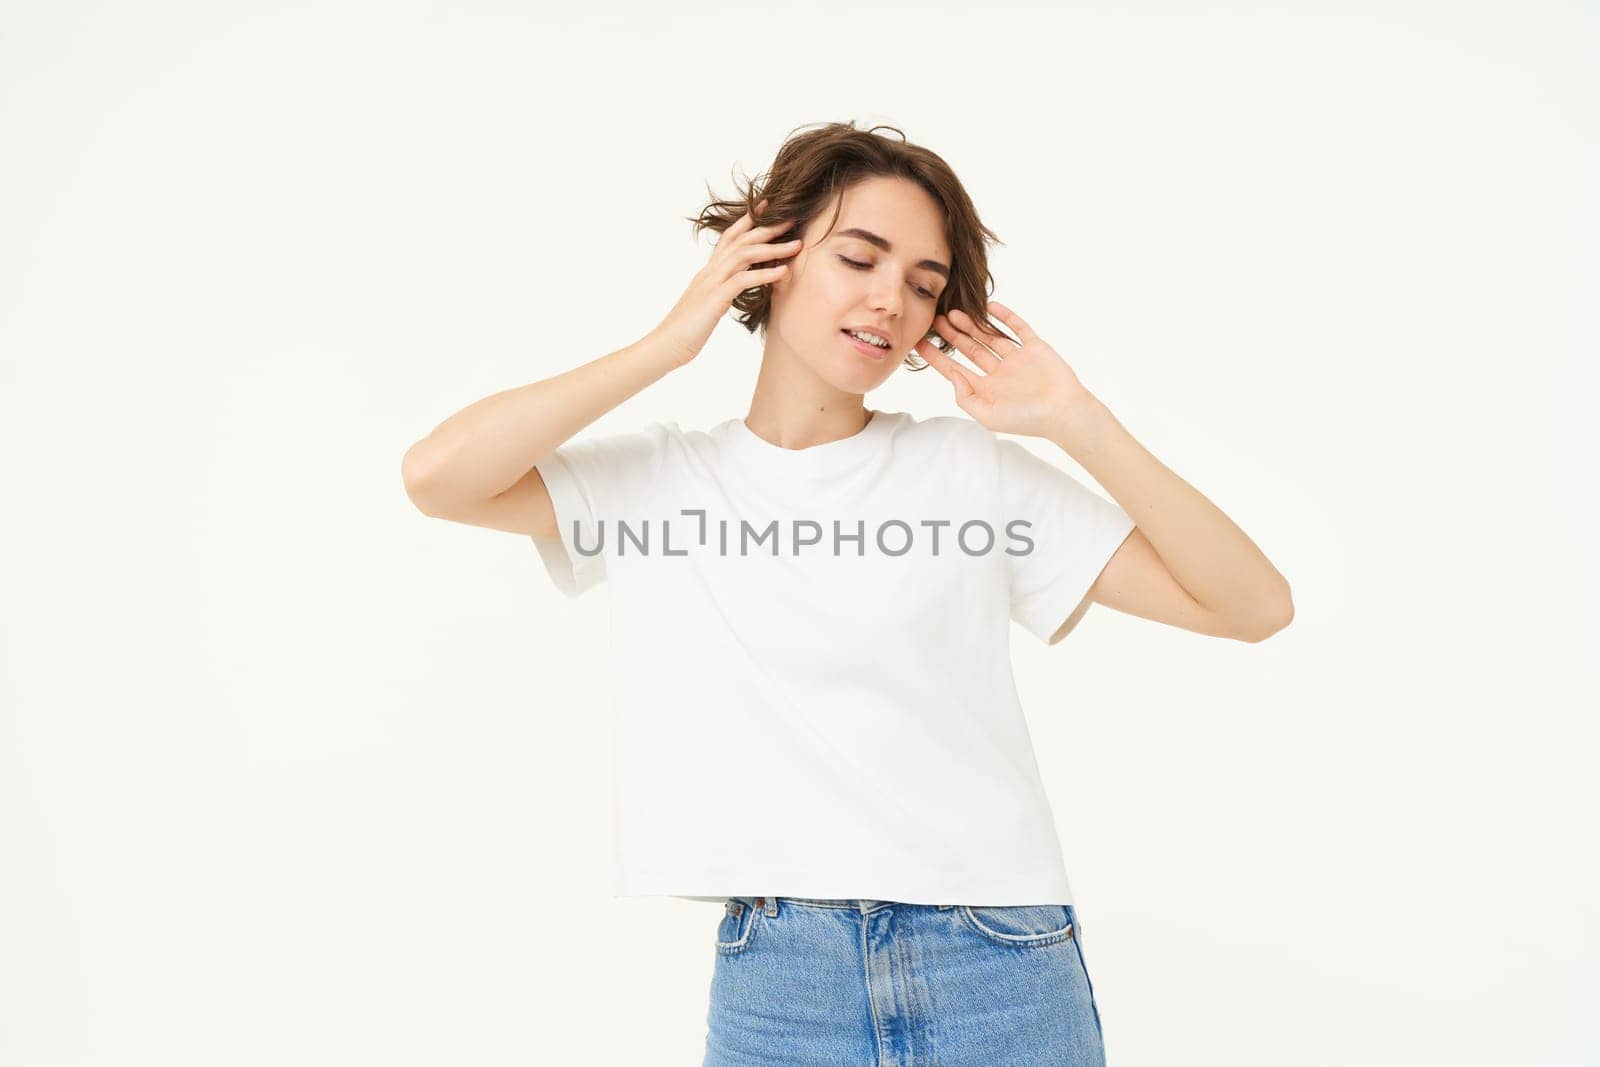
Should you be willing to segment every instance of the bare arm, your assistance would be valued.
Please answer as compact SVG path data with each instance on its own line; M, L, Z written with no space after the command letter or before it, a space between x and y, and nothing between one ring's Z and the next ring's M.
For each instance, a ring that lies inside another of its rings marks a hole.
M752 263L790 258L800 250L800 240L774 244L768 239L793 225L793 219L757 226L749 211L725 229L708 263L697 274L662 323L639 341L558 375L488 396L452 415L407 451L401 464L407 496L425 515L552 539L557 536L555 516L537 464L595 420L670 372L694 359L738 293L775 281L789 264L753 268Z
M653 332L635 343L557 375L488 396L453 414L404 453L401 472L408 497L425 514L541 536L554 536L555 529L542 479L533 468L569 439L608 412L685 362L674 344Z

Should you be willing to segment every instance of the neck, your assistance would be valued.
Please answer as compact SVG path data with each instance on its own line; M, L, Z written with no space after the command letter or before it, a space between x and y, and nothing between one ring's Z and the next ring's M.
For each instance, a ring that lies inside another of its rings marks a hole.
M803 449L850 437L862 431L871 419L863 395L839 390L822 381L795 360L785 359L771 348L764 354L745 424L758 436L779 447L790 449Z

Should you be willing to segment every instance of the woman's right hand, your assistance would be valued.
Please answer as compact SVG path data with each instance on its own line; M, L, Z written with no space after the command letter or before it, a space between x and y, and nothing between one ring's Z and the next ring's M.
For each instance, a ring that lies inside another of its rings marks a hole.
M800 251L802 243L799 239L769 244L769 239L790 228L794 220L754 227L752 213L748 211L721 234L708 262L695 276L675 305L653 332L667 342L682 364L686 364L698 355L723 317L741 292L776 280L784 274L789 264L783 263L760 269L749 269L751 264L792 256ZM764 199L757 203L758 210L768 202Z

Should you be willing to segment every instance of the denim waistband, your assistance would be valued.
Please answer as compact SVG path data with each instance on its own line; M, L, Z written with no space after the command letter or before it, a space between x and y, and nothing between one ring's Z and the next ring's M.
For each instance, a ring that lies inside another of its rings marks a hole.
M956 904L925 905L886 900L859 898L812 898L768 896L748 899L751 904L762 908L769 917L777 915L779 901L806 906L852 909L868 914L886 907L898 905L904 907L933 907L943 911L954 908Z

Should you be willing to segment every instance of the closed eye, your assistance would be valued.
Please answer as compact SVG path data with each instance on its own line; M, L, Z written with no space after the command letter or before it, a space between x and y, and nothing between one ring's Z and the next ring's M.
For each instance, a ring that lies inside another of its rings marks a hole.
M872 264L863 262L856 261L842 255L838 255L838 258L855 269L871 269ZM912 287L926 299L934 299L935 295L924 287L918 286Z

